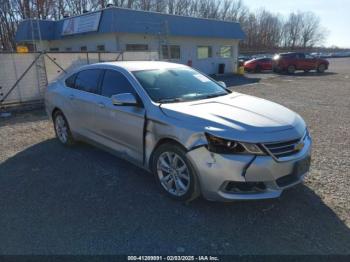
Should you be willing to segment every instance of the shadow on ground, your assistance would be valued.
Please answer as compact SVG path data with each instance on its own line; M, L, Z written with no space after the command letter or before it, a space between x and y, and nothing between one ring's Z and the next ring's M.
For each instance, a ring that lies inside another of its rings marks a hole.
M285 192L280 199L255 202L215 203L199 199L187 205L175 202L160 194L151 175L143 170L100 150L84 144L71 148L62 147L56 140L52 139L35 145L17 154L0 165L0 254L7 254L182 254L261 254L329 254L350 253L350 231L313 191L302 185Z
M319 73L315 71L308 72L298 71L293 74L282 73L278 75L294 77L319 77L326 76L337 75L337 73L333 72L329 72Z

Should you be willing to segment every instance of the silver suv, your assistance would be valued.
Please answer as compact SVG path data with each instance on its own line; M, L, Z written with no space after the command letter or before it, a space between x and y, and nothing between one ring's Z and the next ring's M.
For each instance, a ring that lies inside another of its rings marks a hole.
M184 65L162 62L113 62L88 65L51 84L48 88L45 99L47 113L52 118L56 134L60 142L66 145L71 145L77 140L90 141L105 148L149 171L153 174L162 191L172 198L179 200L190 200L200 195L209 200L237 200L262 199L279 197L283 190L302 181L309 169L312 142L304 121L299 115L280 105L266 100L230 91L224 85L193 69Z

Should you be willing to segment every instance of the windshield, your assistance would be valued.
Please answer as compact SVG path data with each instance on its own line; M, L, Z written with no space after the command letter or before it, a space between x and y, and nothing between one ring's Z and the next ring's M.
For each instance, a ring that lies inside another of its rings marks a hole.
M142 86L154 102L165 103L187 101L208 98L225 95L229 93L229 92L218 84L202 74L189 68L183 67L179 68L159 69L151 70L134 71L133 73Z

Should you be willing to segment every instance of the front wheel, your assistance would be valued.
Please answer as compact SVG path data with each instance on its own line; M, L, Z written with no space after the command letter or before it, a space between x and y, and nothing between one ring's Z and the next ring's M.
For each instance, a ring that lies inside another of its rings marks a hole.
M294 65L289 65L291 66L288 66L287 70L288 74L294 74L296 69Z
M152 166L154 176L162 191L168 196L176 200L183 201L192 200L199 196L199 193L197 177L195 171L186 155L186 151L176 144L165 144L158 147L154 154Z
M324 73L324 72L326 68L324 64L320 64L317 69L317 72L320 73Z

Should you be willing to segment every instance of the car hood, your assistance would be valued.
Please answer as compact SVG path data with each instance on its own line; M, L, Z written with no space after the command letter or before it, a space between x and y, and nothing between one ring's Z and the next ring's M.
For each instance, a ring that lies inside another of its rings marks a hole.
M305 123L299 115L288 109L278 104L259 98L238 93L235 92L229 95L215 98L196 101L180 103L170 103L161 105L161 109L166 116L179 120L190 126L224 138L250 142L260 142L281 141L293 139L301 137L305 131Z

